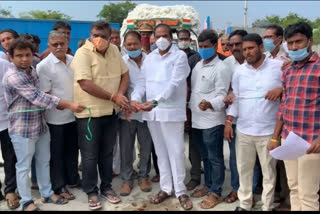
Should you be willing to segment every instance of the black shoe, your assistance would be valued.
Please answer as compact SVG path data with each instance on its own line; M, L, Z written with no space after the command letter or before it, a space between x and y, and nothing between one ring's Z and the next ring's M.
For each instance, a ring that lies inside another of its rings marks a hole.
M250 211L248 210L247 210L238 206L239 207L236 207L235 211Z
M0 190L0 201L4 200L5 198Z

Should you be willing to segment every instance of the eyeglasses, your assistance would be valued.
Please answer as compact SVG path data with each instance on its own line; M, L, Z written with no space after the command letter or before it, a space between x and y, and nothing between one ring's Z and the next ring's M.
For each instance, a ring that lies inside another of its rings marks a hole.
M61 42L62 43L55 43L49 44L52 46L56 48L60 45L61 47L65 46L65 43Z

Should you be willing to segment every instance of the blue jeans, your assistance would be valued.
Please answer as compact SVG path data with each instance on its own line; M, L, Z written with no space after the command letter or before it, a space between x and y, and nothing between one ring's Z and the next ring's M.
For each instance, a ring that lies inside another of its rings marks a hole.
M236 151L235 146L236 140L236 125L234 124L232 125L234 136L231 142L228 141L230 153L229 160L229 164L231 175L231 184L233 191L237 192L239 188L239 176L237 168L236 157Z
M35 155L36 171L40 193L42 197L50 197L54 194L51 187L49 166L50 156L50 136L49 132L47 132L36 139L32 139L24 138L20 136L16 135L10 135L16 155L17 159L16 168L16 173L18 190L21 197L20 203L23 205L27 202L32 200L31 189L29 175L31 168L31 164L33 156Z
M224 125L220 125L212 128L206 129L198 129L192 128L192 140L198 143L200 152L204 165L204 169L205 185L208 187L209 191L221 196L222 188L224 182L225 176L225 171L223 151L224 127Z

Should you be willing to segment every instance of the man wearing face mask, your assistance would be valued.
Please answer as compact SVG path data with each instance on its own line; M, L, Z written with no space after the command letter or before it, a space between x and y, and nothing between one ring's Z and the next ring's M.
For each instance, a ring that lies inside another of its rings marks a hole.
M132 177L133 169L133 162L132 153L135 148L135 139L137 134L138 141L140 145L139 149L140 155L140 163L138 179L138 184L142 192L150 192L152 188L148 178L148 165L150 158L152 143L152 139L149 130L147 126L147 122L142 120L142 112L132 113L128 119L122 111L119 115L120 119L120 146L121 168L121 176L123 183L120 191L120 195L125 196L129 195L133 187L133 181ZM128 54L122 57L129 69L130 82L127 94L129 100L133 90L136 85L140 75L142 75L141 71L141 67L146 56L146 54L141 51L141 35L135 31L129 31L124 37L124 44ZM131 120L129 122L125 119Z
M273 101L266 98L268 92L281 86L281 70L282 62L277 60L266 57L263 53L263 40L258 34L252 33L243 37L242 43L243 53L246 61L241 65L233 75L232 80L232 86L235 99L233 103L228 109L225 123L229 125L229 129L224 131L226 137L230 142L233 131L231 127L233 119L237 116L236 133L236 156L238 173L240 186L238 190L238 195L240 202L240 206L235 209L239 211L251 210L253 202L252 185L254 168L257 154L260 162L263 175L262 210L269 211L273 209L273 204L276 175L276 161L271 157L267 148L270 140L274 141L272 134L276 122L276 118L280 104L279 100Z
M146 58L141 68L143 75L130 97L132 101L131 105L146 112L143 113L143 119L148 121L148 126L153 140L156 153L158 157L158 162L160 173L160 191L151 198L151 203L158 204L171 196L173 189L183 209L190 210L193 206L191 201L186 193L186 189L184 184L185 172L184 135L184 122L186 119L186 79L190 71L187 61L187 57L185 53L172 45L172 33L170 27L165 24L160 24L155 27L154 32L158 49L150 53ZM139 106L137 103L141 103L144 95L148 101Z
M202 59L193 70L191 78L191 95L189 107L192 112L192 141L197 145L204 163L204 168L205 184L203 188L195 190L191 195L195 197L201 197L206 196L210 192L209 196L201 202L200 206L204 209L210 209L214 207L222 201L221 193L224 179L223 137L225 115L225 106L223 100L226 96L228 91L231 79L231 74L224 62L219 59L216 55L218 38L217 34L211 30L203 30L198 38L199 48L199 53Z
M149 54L151 51L150 37L151 37L153 30L152 26L151 25L147 23L144 23L140 25L139 30L141 37L142 51L146 53L147 54Z
M306 154L296 160L284 160L290 192L291 211L319 211L319 197L317 193L319 191L320 173L319 167L320 163L320 137L319 133L320 123L319 93L320 63L320 59L317 53L312 51L313 40L312 29L310 25L304 22L300 22L288 26L285 30L284 36L288 46L288 53L293 62L290 66L283 71L282 80L284 89L280 109L278 115L278 120L272 138L269 144L269 151L280 146L280 134L282 138L281 142L283 142L291 131L298 135L310 143L310 147Z
M284 66L288 65L291 61L287 53L284 49L282 44L283 38L283 28L276 24L270 24L266 29L264 33L263 40L266 57L271 57L269 58L277 59L282 61ZM281 210L286 211L290 211L289 189L288 187L286 174L283 160L277 160L277 177L276 198L281 201L280 205L274 209L281 211ZM282 93L283 90L281 86L278 91L279 97Z
M101 196L111 203L117 203L121 201L111 186L112 172L113 148L116 142L117 122L117 106L126 111L130 110L130 105L127 99L124 95L128 87L129 79L128 69L123 60L120 53L115 45L110 44L111 29L108 23L101 21L97 21L92 24L90 31L90 37L81 48L78 49L72 62L71 67L74 72L74 100L85 105L91 109L75 115L79 133L78 142L81 153L82 165L82 186L84 191L88 196L89 208L94 210L103 208L98 194L100 189L97 186L98 177L97 166L99 167L99 171L101 182L100 188ZM92 134L92 138L86 137L88 120L92 117L90 125Z
M191 42L191 36L190 31L187 30L187 29L183 29L177 32L178 41L178 45L179 49L184 51L187 55L188 59L189 58L197 52L193 50L190 48Z

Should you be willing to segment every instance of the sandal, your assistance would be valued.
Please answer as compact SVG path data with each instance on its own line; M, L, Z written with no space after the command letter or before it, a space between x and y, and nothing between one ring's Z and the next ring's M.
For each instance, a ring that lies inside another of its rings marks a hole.
M18 196L14 193L7 193L5 198L6 198L8 208L12 210L13 210L19 207L20 205Z
M225 197L224 200L226 203L232 203L238 200L238 196L236 191L232 191L228 194L229 195Z
M204 200L200 203L200 207L203 209L209 209L213 208L217 205L223 201L222 197L219 196L213 193L211 194Z
M190 200L188 195L184 194L182 196L181 194L178 198L181 206L184 210L189 210L193 208L193 205L191 200Z
M203 188L195 190L191 195L191 197L198 198L208 195L209 191L207 187L205 185Z
M111 190L103 191L105 192L101 193L102 197L109 201L111 203L116 204L120 202L121 201L120 197L116 194L114 190L110 189Z
M55 195L57 196L57 199L55 200L52 199L52 195L51 197L45 197L41 199L42 203L52 203L57 205L61 205L69 203L68 202L68 200L59 195Z
M35 205L33 201L32 200L28 202L26 202L26 203L22 205L22 211L40 211L40 209L36 206ZM31 206L32 206L33 204L34 208L30 210L27 209Z
M76 197L65 188L61 188L61 189L58 194L65 199L70 200L74 200L75 198Z
M161 190L159 192L151 198L150 202L154 204L158 204L162 202L166 199L170 197L170 195L169 195L165 192Z
M102 205L100 200L97 194L93 194L89 196L88 197L88 205L90 210L97 210L102 208Z

